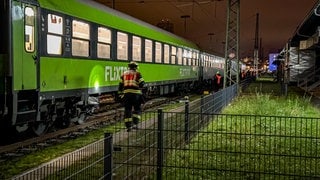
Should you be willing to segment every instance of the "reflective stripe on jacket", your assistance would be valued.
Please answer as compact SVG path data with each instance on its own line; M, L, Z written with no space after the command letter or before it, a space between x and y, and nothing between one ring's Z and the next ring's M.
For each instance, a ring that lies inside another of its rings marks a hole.
M121 77L122 82L121 82L123 85L123 93L131 93L142 94L140 87L143 82L144 84L144 79L142 77L141 73L137 71L133 70L127 70L129 71L125 71Z

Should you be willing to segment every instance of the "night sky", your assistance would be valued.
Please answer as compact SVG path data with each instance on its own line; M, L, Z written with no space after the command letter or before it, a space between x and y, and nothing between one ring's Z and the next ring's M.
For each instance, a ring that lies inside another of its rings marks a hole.
M172 23L173 27L173 32L178 35L186 38L196 43L204 50L220 55L224 53L224 49L226 22L226 8L227 0L134 0L95 0L101 3L149 23L155 25L162 21ZM259 12L259 43L263 51L262 56L268 58L269 53L277 52L284 48L285 44L294 34L297 28L311 11L318 0L240 0L240 57L252 57L253 55L256 26L256 16ZM191 18L181 18L186 15Z

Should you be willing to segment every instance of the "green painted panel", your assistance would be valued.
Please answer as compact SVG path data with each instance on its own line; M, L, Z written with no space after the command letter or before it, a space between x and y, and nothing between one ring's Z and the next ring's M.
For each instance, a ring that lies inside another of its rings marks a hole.
M40 60L40 81L41 91L45 91L64 90L70 89L89 88L105 86L116 85L119 83L119 79L121 74L126 68L126 64L115 66L113 62L101 61L96 61L80 59L73 59L53 58L45 57Z
M13 89L16 90L21 90L22 88L23 81L22 76L23 76L22 71L23 64L22 63L23 51L22 53L23 45L23 39L24 35L23 16L23 11L21 5L21 3L15 2L13 4L12 24L12 38L13 57L12 55L13 63Z
M25 31L29 33L30 38L24 38L22 42L23 42L23 49L21 49L21 50L23 54L23 82L24 89L37 89L37 61L32 57L36 57L37 53L37 25L36 16L37 14L36 7L29 5L27 5L23 4L23 6L24 10L27 6L30 12L34 13L34 17L33 15L32 18L27 18L29 19L25 21L30 21L34 23L27 22L33 25L33 30L27 29L23 30ZM24 45L25 39L32 39L31 43L25 44ZM30 50L30 46L34 48L34 51ZM30 52L27 52L26 49L29 49ZM29 31L32 31L33 33L28 32ZM23 26L25 26L24 23Z
M139 70L142 74L146 82L151 82L162 81L171 80L192 79L192 78L196 79L198 76L198 67L186 66L169 65L161 64L142 64L139 66Z
M84 88L88 88L118 85L122 72L126 70L128 61L99 61L79 59L69 59L57 58L43 57L40 61L40 84L42 92L50 91L75 89ZM184 66L177 66L157 64L148 64L140 63L139 70L142 74L146 82L152 82L170 80L188 79L192 78L196 79L197 77L198 67Z
M17 2L13 3L12 26L12 39L13 57L12 55L13 63L13 90L23 90L36 89L37 87L36 68L36 64L33 58L34 55L36 55L36 51L30 53L25 51L25 43L24 45L25 40L24 35L25 31L24 18L24 9L26 6L25 4ZM36 30L34 30L34 35L37 35ZM28 7L32 7L29 4ZM36 40L32 42L37 42Z

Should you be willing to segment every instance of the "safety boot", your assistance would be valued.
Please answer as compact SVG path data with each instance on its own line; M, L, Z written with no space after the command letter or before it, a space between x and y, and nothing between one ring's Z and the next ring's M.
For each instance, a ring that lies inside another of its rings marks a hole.
M133 127L131 128L135 129L139 129L138 128L137 126L139 122L139 118L137 117L132 117L133 123Z
M126 123L125 121L125 125L127 129L127 132L130 132L132 127L132 122L131 121L127 121Z

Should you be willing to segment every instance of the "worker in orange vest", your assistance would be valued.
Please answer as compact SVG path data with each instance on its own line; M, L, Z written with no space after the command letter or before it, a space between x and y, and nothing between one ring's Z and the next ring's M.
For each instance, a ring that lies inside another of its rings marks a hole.
M137 126L141 118L141 104L143 103L142 88L143 88L145 83L140 72L138 70L137 72L138 65L137 63L132 61L128 65L129 69L122 74L121 77L121 81L119 84L119 91L122 96L123 94L123 98L125 110L124 118L125 124L126 127L128 132L132 129L137 129ZM133 107L133 111L132 113L132 109Z
M218 72L220 71L217 71L214 77L213 82L213 88L215 92L219 90L222 86L222 77L220 73Z

